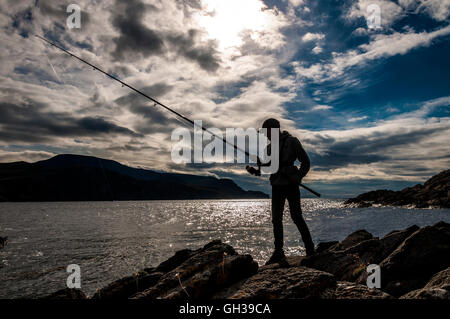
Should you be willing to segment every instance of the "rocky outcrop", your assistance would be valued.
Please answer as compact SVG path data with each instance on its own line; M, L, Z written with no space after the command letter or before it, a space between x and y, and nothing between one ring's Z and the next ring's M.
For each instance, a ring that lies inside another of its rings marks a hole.
M428 180L423 185L418 184L413 187L406 188L400 191L382 190L373 191L359 195L355 198L347 200L344 204L353 207L369 207L373 205L402 206L410 206L420 208L435 207L450 208L450 170L446 170L434 176Z
M450 266L450 224L440 222L432 226L429 226L419 229L406 239L385 259L380 264L382 271L382 285L386 291L396 296L400 296L411 290L421 288L432 275Z
M433 276L431 280L422 288L410 292L401 297L401 299L450 299L450 267Z
M214 241L197 250L186 249L179 251L173 256L156 267L143 269L135 274L118 280L97 291L91 298L96 299L195 299L199 298L214 299L271 299L294 298L351 299L386 299L400 297L406 299L412 298L441 299L450 297L450 224L440 222L434 225L421 228L415 225L402 230L396 230L379 239L364 230L356 231L340 242L319 243L316 255L310 256L289 256L281 263L259 267L250 255L240 255L230 246L219 241ZM367 267L371 264L379 264L381 271L381 289L372 289L367 287ZM81 292L66 289L53 294L48 298L69 299L81 299L85 297Z
M201 250L197 251L180 265L164 274L154 286L140 293L135 294L132 299L144 299L165 298L169 299L192 298L206 298L211 296L223 289L245 278L247 278L257 273L258 265L250 255L243 255L237 254L231 246L224 244L219 241L215 241L204 246Z

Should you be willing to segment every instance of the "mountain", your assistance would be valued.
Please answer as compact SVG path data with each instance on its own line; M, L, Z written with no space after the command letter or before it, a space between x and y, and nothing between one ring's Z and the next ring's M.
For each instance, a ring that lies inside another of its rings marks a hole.
M347 200L344 204L351 206L364 207L368 207L374 204L393 206L403 206L407 205L419 208L433 207L450 208L450 170L446 170L432 177L422 185L418 184L413 187L406 188L400 191L384 190L378 190L364 193L354 198Z
M161 200L184 199L228 199L251 198L268 198L267 194L256 191L245 191L229 179L218 179L214 177L171 173L163 173L126 166L114 161L88 156L66 154L56 156L47 160L31 163L24 162L0 163L0 201L92 201L115 200Z

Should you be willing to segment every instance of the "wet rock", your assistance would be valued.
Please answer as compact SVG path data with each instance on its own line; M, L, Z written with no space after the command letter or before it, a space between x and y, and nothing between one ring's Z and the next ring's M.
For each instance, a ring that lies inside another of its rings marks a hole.
M43 298L43 299L62 300L78 300L87 299L87 296L79 289L71 289L68 288L57 291L54 293Z
M450 267L434 275L432 278L423 288L412 291L399 298L404 299L450 299Z
M219 241L215 241L206 245L191 256L177 267L163 275L157 283L152 287L131 297L134 299L143 299L166 298L170 299L191 298L209 298L220 290L230 286L245 278L249 277L256 273L258 269L258 264L254 261L250 255L238 255L231 246L224 244Z
M380 264L382 275L381 277L383 290L395 296L400 296L411 290L417 289L423 286L432 275L450 266L450 225L444 222L440 222L432 226L423 227L412 234L405 240L384 260Z
M271 268L260 271L255 275L241 283L240 288L231 295L223 297L235 299L251 299L255 298L274 299L301 298L320 298L321 294L327 289L336 287L336 281L331 274L321 271L304 267L290 267L288 268Z

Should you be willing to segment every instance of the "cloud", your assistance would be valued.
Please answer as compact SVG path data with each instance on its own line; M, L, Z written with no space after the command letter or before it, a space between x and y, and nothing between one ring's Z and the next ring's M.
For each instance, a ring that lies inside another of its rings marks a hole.
M164 47L164 43L161 35L157 32L145 26L142 21L147 11L152 11L157 10L154 6L146 5L139 0L132 0L122 3L124 2L116 1L115 12L120 12L112 18L112 24L119 32L119 36L114 39L116 46L113 56L116 60L128 60L139 55L146 57L153 54L162 54Z
M328 110L333 109L333 107L328 105L317 105L311 108L313 109L310 110L315 111Z
M253 184L240 165L213 164L202 167L175 166L170 159L170 131L181 124L168 112L107 78L37 41L26 38L31 32L44 35L193 119L202 119L206 127L259 127L264 119L271 117L279 118L284 128L301 139L313 160L313 170L306 179L326 182L330 181L363 179L378 180L412 180L448 166L448 119L442 116L449 99L436 94L436 98L418 105L411 101L390 101L378 109L340 109L345 102L336 98L337 92L350 92L364 80L372 80L371 75L358 72L372 62L407 53L419 47L431 47L434 42L450 33L444 23L433 24L433 29L421 28L422 32L409 25L393 30L394 25L408 13L433 14L437 20L445 16L445 9L433 11L417 2L407 9L404 1L395 2L403 11L388 12L385 22L394 23L382 33L369 32L361 27L365 10L356 6L350 23L341 19L353 5L346 3L312 6L308 14L302 0L267 5L261 0L223 2L227 7L215 6L215 12L205 10L204 1L137 1L101 1L79 0L78 4L89 16L89 26L73 33L65 28L62 2L47 2L40 8L32 8L32 2L14 1L0 2L0 40L8 45L0 47L0 112L0 160L39 159L66 152L112 158L127 164L161 170L232 176L243 183L259 187L262 181ZM47 59L51 62L61 81L57 80ZM351 121L367 115L371 121ZM295 112L303 112L300 118L290 117ZM329 89L329 83L337 84L338 89ZM293 104L302 111L290 110ZM336 37L334 31L338 30L342 37ZM20 152L13 145L20 145Z
M297 7L303 4L304 4L304 0L287 0L295 7Z
M140 0L132 0L125 2L117 1L112 20L112 24L119 32L119 36L114 39L116 47L112 54L115 60L128 61L133 60L139 57L144 58L153 55L167 55L172 48L178 55L195 62L199 64L202 69L212 72L216 71L220 65L220 60L217 56L216 45L215 41L209 41L201 44L197 44L199 31L191 28L186 34L180 32L156 30L148 27L144 22L147 13L157 14L158 8L153 5L146 4Z
M357 0L350 8L347 14L347 18L351 20L362 17L367 18L371 14L367 11L368 5L376 5L380 8L381 18L381 27L385 28L390 26L399 19L404 16L404 12L403 8L394 2L389 0Z
M303 42L315 41L324 39L325 37L325 35L321 33L313 33L307 32L302 38Z
M2 129L0 133L0 139L5 142L29 142L31 143L51 141L60 137L72 137L85 136L94 137L100 135L124 135L134 137L141 136L125 127L120 126L100 117L75 117L67 113L49 111L46 105L32 100L28 100L19 104L4 102L0 102L0 111L2 115L0 122Z
M332 60L327 64L314 64L306 67L295 61L293 65L299 77L306 77L318 82L343 75L346 70L354 66L363 67L370 61L391 57L397 55L403 55L414 49L421 47L428 46L436 39L450 34L450 26L447 26L431 32L423 32L417 33L410 31L405 33L395 32L391 34L376 34L370 42L359 45L358 48L349 50L343 53L334 53Z
M348 122L355 122L367 119L369 117L365 116L360 116L362 117L355 117L348 119Z
M429 16L438 21L444 21L449 17L450 13L450 0L399 0L400 5L407 10L417 13L422 11L428 14Z
M0 162L4 163L7 162L17 162L19 161L34 162L47 159L56 155L57 154L49 152L43 151L32 151L28 150L24 151L19 150L15 151L10 151L0 150Z
M199 64L201 68L207 71L213 72L217 70L220 65L220 60L217 55L217 49L216 51L217 44L215 41L211 40L204 44L200 45L196 45L196 40L200 32L194 29L189 29L187 35L181 34L176 34L168 35L167 39L170 43L180 55Z

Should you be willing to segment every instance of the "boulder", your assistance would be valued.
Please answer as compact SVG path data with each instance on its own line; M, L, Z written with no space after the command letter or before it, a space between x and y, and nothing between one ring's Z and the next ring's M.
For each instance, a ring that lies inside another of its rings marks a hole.
M365 230L357 230L346 237L343 241L336 244L329 248L328 250L333 251L339 251L344 250L353 246L361 242L372 239L373 238L372 234L371 234Z
M357 254L362 261L367 264L379 264L387 257L407 238L412 234L420 228L416 225L413 225L404 230L393 231L388 234L380 239L375 238L363 241L356 245L345 250L345 253L350 254Z
M307 267L316 269L333 274L338 280L348 281L352 281L359 277L366 268L359 258L356 254L347 254L342 251L326 251L305 258L301 261L301 265Z
M307 267L316 269L331 273L339 280L347 280L352 281L360 276L361 272L365 271L365 265L356 253L350 253L346 250L362 242L368 241L373 239L373 235L365 230L358 230L347 236L344 240L333 245L329 243L324 244L323 249L317 249L316 254L305 258L301 261L301 265ZM325 246L331 246L326 249Z
M380 263L381 271L382 289L387 292L395 296L399 296L403 295L409 291L422 287L432 275L450 266L450 225L444 222L440 222L432 226L427 226L418 230L411 235L400 245L384 260Z
M154 286L130 297L134 299L146 299L163 298L172 299L195 298L209 298L219 291L255 274L258 269L258 265L250 255L240 255L236 253L232 247L219 241L215 241L206 245L201 249L197 251L177 267L164 274Z
M327 289L336 287L336 281L331 274L321 271L304 267L294 267L282 268L268 268L258 272L257 274L242 282L240 288L231 295L221 297L236 299L252 299L256 298L269 299L315 298L320 298L321 294Z
M402 296L401 299L450 299L450 267L434 275L428 283L424 287L420 289L414 290Z

